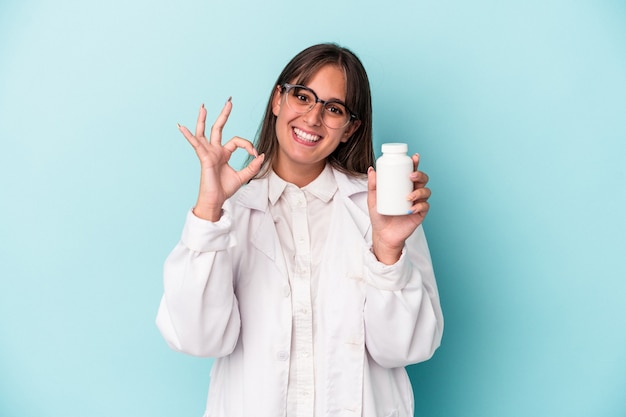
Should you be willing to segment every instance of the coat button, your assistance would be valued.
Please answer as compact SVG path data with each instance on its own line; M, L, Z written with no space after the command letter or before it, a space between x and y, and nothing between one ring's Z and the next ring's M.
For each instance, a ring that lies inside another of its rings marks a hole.
M284 298L285 297L289 297L291 293L290 288L288 285L285 285L283 291Z
M278 351L276 357L277 355L277 359L281 361L286 361L289 357L289 353L285 351Z

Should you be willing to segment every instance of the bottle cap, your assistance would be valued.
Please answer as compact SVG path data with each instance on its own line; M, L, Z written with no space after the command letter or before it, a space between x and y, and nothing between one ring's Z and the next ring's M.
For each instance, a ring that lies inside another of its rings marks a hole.
M383 153L401 153L406 154L408 151L408 145L405 143L383 143L381 149Z

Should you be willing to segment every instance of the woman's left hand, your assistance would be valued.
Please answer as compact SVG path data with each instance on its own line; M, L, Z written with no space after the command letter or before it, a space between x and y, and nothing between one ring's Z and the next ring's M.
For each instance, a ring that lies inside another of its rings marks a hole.
M376 210L376 173L372 167L368 171L368 205L372 228L372 242L374 254L380 262L387 264L394 264L400 257L405 241L423 221L429 210L428 200L431 195L430 189L426 187L429 178L425 173L418 170L419 160L419 155L412 155L414 170L410 177L414 183L414 190L407 198L412 201L411 214L396 216L381 215Z

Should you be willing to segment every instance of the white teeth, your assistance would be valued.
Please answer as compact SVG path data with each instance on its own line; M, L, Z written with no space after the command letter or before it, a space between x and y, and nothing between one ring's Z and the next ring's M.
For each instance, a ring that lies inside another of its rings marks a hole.
M302 140L309 142L316 142L321 139L321 137L316 135L309 134L297 128L294 128L294 131L297 137Z

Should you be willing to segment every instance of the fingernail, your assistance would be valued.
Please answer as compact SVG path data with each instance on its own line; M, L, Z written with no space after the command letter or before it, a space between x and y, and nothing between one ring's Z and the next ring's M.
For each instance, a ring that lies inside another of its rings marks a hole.
M412 214L414 213L410 210L406 213L408 214Z
M226 102L227 103L232 101L232 96L229 96L229 97Z
M178 129L182 128L181 127L181 126L178 122L177 125Z
M205 107L204 103L202 103L201 106L202 109L206 108Z

